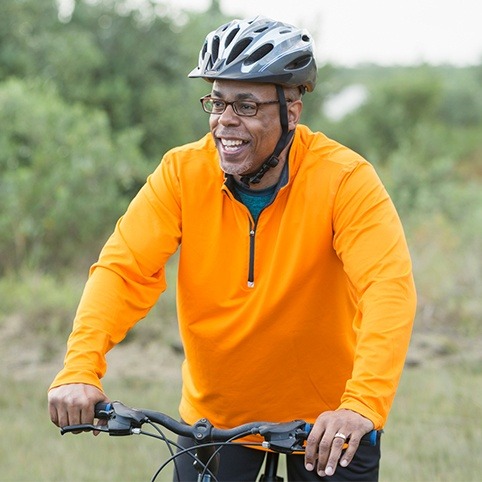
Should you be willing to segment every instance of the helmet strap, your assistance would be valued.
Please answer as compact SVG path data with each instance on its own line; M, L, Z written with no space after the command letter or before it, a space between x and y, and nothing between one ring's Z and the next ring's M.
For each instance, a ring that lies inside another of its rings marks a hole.
M277 166L279 162L279 156L292 139L294 131L288 131L288 113L287 104L283 89L281 85L275 84L280 106L280 121L282 129L281 135L273 152L263 163L257 172L241 176L240 181L248 187L252 184L258 184L264 175L269 169Z

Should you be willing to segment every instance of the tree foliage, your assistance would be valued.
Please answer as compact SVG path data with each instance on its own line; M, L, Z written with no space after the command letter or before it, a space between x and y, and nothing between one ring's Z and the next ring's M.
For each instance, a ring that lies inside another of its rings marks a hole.
M33 266L56 269L77 259L79 246L92 249L107 233L106 222L111 227L121 209L125 207L133 180L148 172L138 149L139 131L132 129L113 135L104 111L89 109L80 104L68 105L52 88L43 86L37 81L12 79L0 84L0 204L2 208L0 219L0 255L2 271L15 269L25 263Z
M77 102L105 111L115 132L135 125L142 133L141 145L143 154L152 159L157 159L166 149L199 135L199 119L203 116L201 112L187 115L183 105L195 101L200 88L187 78L187 74L193 67L192 45L188 51L185 36L195 37L195 30L175 25L172 19L155 15L152 2L145 2L144 14L129 8L128 2L117 0L95 2L77 1L69 21L59 22L55 0L2 0L6 13L0 20L0 80L10 77L36 77L55 85L60 95L68 102ZM201 39L194 44L199 48Z
M479 134L482 124L482 87L476 82L477 68L453 69L423 65L418 67L401 68L387 76L377 75L382 68L372 67L372 75L366 83L367 97L361 105L337 122L328 123L328 129L332 135L361 153L378 167L384 176L399 209L407 216L421 208L428 209L428 202L432 202L431 209L437 209L452 217L457 209L449 194L455 190L463 187L467 181L473 179L473 168L481 163L480 155L482 140ZM445 202L439 199L437 193L444 193ZM358 77L366 77L366 72L362 72ZM457 105L456 99L465 99ZM357 78L356 71L351 78Z

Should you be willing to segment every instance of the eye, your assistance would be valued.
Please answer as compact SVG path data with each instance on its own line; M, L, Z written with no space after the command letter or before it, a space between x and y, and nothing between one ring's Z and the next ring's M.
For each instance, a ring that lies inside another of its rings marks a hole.
M225 107L225 105L224 101L217 99L211 99L210 103L213 111L223 111Z
M242 101L238 102L237 103L236 108L237 106L238 111L242 113L242 115L247 115L247 116L256 114L257 110L257 104L253 102L249 102Z

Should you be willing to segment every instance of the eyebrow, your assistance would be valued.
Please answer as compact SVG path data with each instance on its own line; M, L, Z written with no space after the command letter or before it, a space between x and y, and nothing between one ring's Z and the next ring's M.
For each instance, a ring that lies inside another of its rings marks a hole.
M259 101L259 98L254 95L251 93L239 93L235 95L235 100L248 100ZM212 95L217 96L215 97L223 98L223 94L222 93L218 91L213 89L212 91Z

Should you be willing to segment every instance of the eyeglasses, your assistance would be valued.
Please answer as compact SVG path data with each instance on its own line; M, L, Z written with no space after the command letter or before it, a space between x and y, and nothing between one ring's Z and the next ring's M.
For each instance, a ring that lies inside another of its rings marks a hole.
M231 105L234 111L237 115L249 117L254 116L258 113L259 106L263 105L278 104L277 100L262 102L257 102L245 100L239 100L231 102L227 102L220 99L212 98L209 94L200 99L201 104L204 111L209 114L220 115L225 112L228 105ZM287 102L291 102L289 99Z

